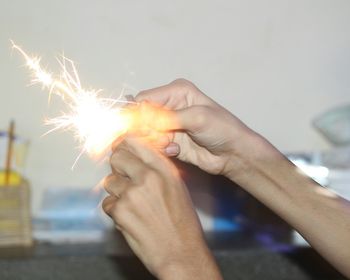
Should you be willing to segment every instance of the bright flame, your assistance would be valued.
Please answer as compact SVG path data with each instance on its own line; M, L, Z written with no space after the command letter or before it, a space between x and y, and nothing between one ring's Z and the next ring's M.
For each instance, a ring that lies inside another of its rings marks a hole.
M82 153L86 152L91 156L98 156L108 149L114 140L126 133L131 123L130 118L124 113L122 104L131 103L120 98L117 99L103 98L99 95L100 91L96 90L86 90L82 88L76 68L73 61L63 56L58 61L61 67L61 72L57 77L43 69L40 63L40 57L31 57L24 52L20 47L12 42L12 48L16 50L22 54L26 61L26 65L32 72L32 84L41 84L43 88L49 90L50 97L53 94L58 95L67 106L68 111L57 117L47 120L46 124L53 125L53 128L48 133L59 129L72 131L82 147Z

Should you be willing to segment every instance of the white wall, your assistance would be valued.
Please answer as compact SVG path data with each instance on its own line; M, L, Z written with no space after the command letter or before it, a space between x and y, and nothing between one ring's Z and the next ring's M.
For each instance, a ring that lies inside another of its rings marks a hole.
M28 164L27 173L32 183L34 195L34 210L38 207L41 191L45 186L93 186L107 171L84 157L73 173L70 168L77 154L71 135L67 134L54 134L39 138L48 129L42 126L42 119L48 114L47 97L38 87L25 87L28 82L28 72L20 66L23 62L18 55L10 55L10 38L30 51L44 56L44 61L55 69L53 56L64 50L66 55L77 62L83 83L87 86L103 88L116 94L123 83L127 83L137 90L164 84L178 77L185 77L195 82L209 95L227 107L251 126L263 134L279 148L286 151L323 149L327 147L325 142L314 132L310 125L311 118L329 107L350 101L350 0L229 0L223 1L195 0L167 1L162 0L94 1L81 0L75 1L37 1L1 0L0 17L0 128L5 128L10 118L16 118L19 134L31 139L31 150Z

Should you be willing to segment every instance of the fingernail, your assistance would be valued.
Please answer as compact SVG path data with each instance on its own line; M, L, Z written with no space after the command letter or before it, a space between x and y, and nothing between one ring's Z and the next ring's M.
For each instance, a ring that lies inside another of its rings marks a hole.
M180 149L178 145L174 143L170 143L165 149L165 153L169 155L178 155L180 151Z

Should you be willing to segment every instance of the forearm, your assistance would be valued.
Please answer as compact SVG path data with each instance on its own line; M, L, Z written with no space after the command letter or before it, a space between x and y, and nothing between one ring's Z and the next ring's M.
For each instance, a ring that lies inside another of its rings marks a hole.
M259 136L253 135L248 142L246 140L240 150L245 153L244 157L236 156L245 159L240 162L241 169L239 173L237 169L228 174L229 178L237 183L284 219L305 237L314 248L343 273L350 277L350 250L348 244L350 244L350 203L319 185L303 174L276 149L269 143ZM233 160L237 161L237 157Z

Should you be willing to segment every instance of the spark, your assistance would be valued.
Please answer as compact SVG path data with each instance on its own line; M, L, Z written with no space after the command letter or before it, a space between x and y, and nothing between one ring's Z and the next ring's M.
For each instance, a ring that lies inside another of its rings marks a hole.
M59 96L66 106L66 110L59 116L46 120L44 123L53 127L46 134L59 130L71 131L78 142L81 152L78 159L84 152L93 157L100 157L110 146L114 140L126 133L130 125L130 115L123 113L125 103L135 103L135 102L124 100L121 94L117 99L101 97L101 90L87 90L82 87L77 70L73 61L63 55L57 58L60 67L60 71L59 75L55 75L42 67L41 62L41 58L36 56L30 56L20 47L11 41L13 49L18 51L26 61L26 65L31 72L31 84L40 84L44 90L48 90L50 100L51 96L55 95Z

